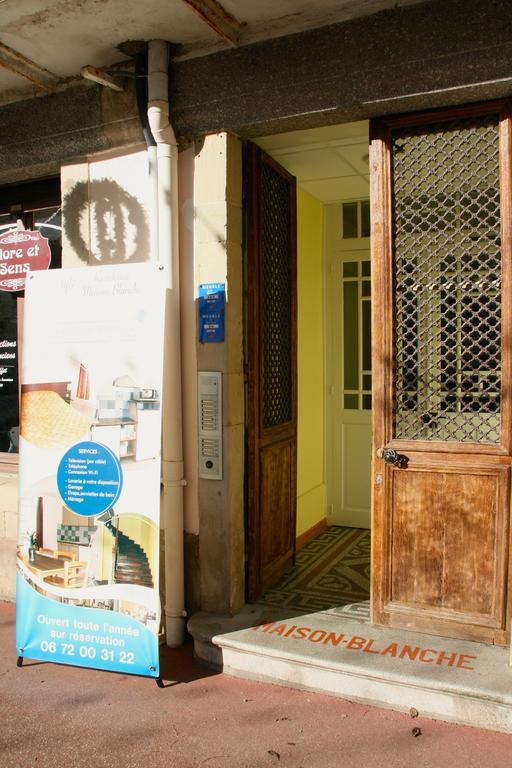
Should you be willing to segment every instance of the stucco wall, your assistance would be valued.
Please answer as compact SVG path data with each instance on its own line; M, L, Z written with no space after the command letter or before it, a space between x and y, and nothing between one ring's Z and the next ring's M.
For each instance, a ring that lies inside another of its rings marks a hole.
M151 187L146 148L140 145L133 148L120 150L65 164L61 167L61 185L63 210L62 267L67 268L103 264L146 261L154 254L154 242L151 223Z
M297 465L297 536L301 535L325 517L326 493L324 473L324 366L323 293L323 204L299 188L297 198L297 250L298 346L298 438Z
M187 605L190 611L201 607L215 611L231 612L243 603L244 544L243 523L243 467L244 421L241 223L241 145L236 137L225 133L209 136L179 154L180 262L184 455L185 470L184 507L187 586ZM153 251L151 211L151 181L145 146L140 146L65 165L62 169L62 187L64 206L63 265L67 267L112 262L149 260ZM198 370L221 370L223 377L223 413L224 477L222 481L197 479L197 374ZM202 344L197 343L197 296L200 282L225 282L227 291L226 338L224 343ZM106 230L102 229L101 215L107 216ZM123 226L115 230L120 216Z
M223 431L224 475L222 480L203 479L199 481L199 553L201 604L204 610L225 613L235 612L244 603L244 385L243 362L243 284L242 241L242 148L239 139L227 133L208 135L198 150L195 160L194 187L194 253L196 294L201 283L221 282L226 284L225 342L196 344L198 370L222 372L223 396Z

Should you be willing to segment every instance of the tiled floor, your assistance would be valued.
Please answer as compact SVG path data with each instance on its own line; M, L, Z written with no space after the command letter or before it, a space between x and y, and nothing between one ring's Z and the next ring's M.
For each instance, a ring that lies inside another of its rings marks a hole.
M280 582L263 596L257 603L267 606L291 609L299 611L310 612L336 608L346 611L346 607L357 604L356 612L363 618L368 615L368 604L370 589L370 530L335 526L329 526L317 537L302 548L297 557L295 566L283 576Z

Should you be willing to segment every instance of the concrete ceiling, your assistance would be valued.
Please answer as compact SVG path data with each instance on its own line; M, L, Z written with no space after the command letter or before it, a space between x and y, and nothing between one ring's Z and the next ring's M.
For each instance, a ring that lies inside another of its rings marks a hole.
M353 18L372 14L388 8L416 4L425 0L304 0L222 0L222 5L216 0L0 0L0 103L48 92L79 76L80 68L86 65L98 67L113 65L126 59L126 54L117 47L130 40L166 39L178 45L176 56L181 58L202 55L218 50L285 35Z
M322 202L327 203L350 199L367 199L369 195L369 166L368 159L369 141L367 120L345 124L279 134L260 138L255 142L297 178L298 186Z

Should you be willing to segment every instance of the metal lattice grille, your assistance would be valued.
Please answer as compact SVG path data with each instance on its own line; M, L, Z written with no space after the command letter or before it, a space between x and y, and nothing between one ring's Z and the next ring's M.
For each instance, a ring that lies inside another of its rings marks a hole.
M291 334L292 327L291 308L290 242L289 237L290 224L289 195L288 182L270 166L262 164L262 188L261 233L263 302L263 428L276 426L290 421L292 417Z
M495 443L500 441L501 338L501 267L498 115L493 115L395 131L392 146L395 282L394 336L395 372L394 436L400 439Z

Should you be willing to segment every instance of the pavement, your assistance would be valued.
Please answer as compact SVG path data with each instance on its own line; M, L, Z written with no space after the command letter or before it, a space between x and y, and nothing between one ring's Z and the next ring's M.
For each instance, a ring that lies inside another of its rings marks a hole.
M17 668L14 637L15 615L14 605L0 602L0 767L19 768L118 768L297 768L482 768L503 768L512 765L512 736L423 718L353 703L344 700L275 685L233 678L205 669L194 660L190 643L177 650L162 648L161 667L166 686L160 690L153 680L26 660L22 668Z

